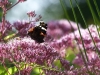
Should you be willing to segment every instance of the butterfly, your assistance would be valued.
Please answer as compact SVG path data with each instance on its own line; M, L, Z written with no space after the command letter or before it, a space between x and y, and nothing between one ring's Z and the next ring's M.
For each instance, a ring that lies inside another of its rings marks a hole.
M44 37L48 34L46 33L47 31L47 24L43 22L40 22L40 25L33 27L28 30L28 35L34 40L39 43L45 42L44 41Z

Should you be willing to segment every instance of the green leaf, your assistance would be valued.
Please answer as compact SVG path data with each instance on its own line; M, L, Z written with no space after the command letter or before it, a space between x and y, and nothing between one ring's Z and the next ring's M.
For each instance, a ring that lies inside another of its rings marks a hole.
M15 67L11 67L6 70L3 70L2 74L1 72L0 75L7 75L11 74L12 75L17 72L17 68L14 66ZM1 67L0 66L0 68L1 68Z
M0 66L0 75L5 71L5 68L2 66Z
M32 70L31 75L39 75L43 72L42 69L41 69L37 67L36 67ZM42 73L42 75L43 75L43 74Z
M54 60L54 65L58 67L59 68L61 68L61 64L60 60L56 60L55 62Z
M76 50L76 53L72 50L73 49L69 49L66 51L66 55L65 59L71 62L74 60L75 56L75 54L79 51Z

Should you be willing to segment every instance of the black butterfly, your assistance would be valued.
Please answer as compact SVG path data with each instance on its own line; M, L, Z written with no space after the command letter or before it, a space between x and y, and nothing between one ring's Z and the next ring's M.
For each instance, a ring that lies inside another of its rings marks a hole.
M40 43L44 42L44 38L46 35L47 28L47 24L43 23L45 22L40 22L40 25L30 28L28 32L28 35L37 42Z

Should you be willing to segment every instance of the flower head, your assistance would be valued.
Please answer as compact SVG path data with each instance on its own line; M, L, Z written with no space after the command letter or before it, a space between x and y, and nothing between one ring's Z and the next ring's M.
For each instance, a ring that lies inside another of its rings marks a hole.
M35 17L36 16L35 11L30 11L32 12L28 12L27 15L30 17Z
M32 23L34 22L30 23L25 21L18 21L13 23L13 27L17 30L19 35L22 36L27 36L27 32L30 28L35 26L34 23L36 22Z
M10 3L9 2L8 0L7 0L0 0L0 7L4 6Z
M54 38L58 38L62 36L70 33L78 29L77 26L77 24L71 21L65 20L55 20L57 21L52 21L48 22L48 30L47 28L48 35L50 35Z
M18 2L23 2L28 0L18 0Z

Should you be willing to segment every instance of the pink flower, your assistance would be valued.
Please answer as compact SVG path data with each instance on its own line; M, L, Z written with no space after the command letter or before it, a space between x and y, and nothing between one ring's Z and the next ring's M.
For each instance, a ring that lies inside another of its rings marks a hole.
M0 7L4 7L2 6L9 4L9 1L7 0L0 0Z
M17 30L17 33L21 36L27 36L27 33L30 28L35 26L35 24L34 26L35 22L30 23L25 21L17 21L13 23L13 27Z
M64 19L65 20L60 20L52 21L48 22L48 27L47 31L48 35L50 35L54 38L58 38L66 34L68 34L78 29L77 26L77 24L71 21L66 20Z
M30 17L35 17L36 16L35 11L30 11L32 12L28 12L27 15Z
M17 1L22 2L26 1L28 0L19 0Z

